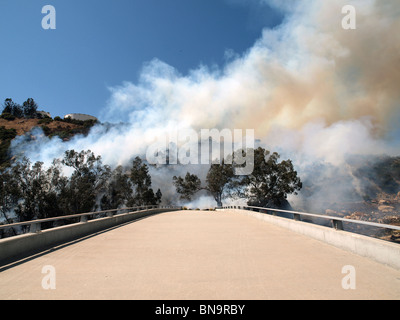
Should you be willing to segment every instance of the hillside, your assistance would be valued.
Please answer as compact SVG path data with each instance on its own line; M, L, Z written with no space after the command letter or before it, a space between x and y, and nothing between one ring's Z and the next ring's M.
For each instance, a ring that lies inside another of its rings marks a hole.
M10 161L9 148L11 141L17 136L23 135L31 131L34 127L41 127L45 135L50 137L59 136L62 140L67 141L73 136L77 134L87 134L91 127L96 123L93 121L82 121L66 119L61 119L56 117L57 121L50 118L36 119L16 118L12 120L7 120L0 117L0 168L8 166Z
M84 126L71 123L68 123L64 121L60 121L41 119L31 119L17 118L17 119L10 121L4 119L0 119L0 127L4 127L6 129L15 129L17 134L18 135L22 135L30 131L35 127L40 127L44 128L47 127L51 130L46 129L43 131L47 131L48 134L60 134L64 132L66 133L70 133L74 130L80 130Z

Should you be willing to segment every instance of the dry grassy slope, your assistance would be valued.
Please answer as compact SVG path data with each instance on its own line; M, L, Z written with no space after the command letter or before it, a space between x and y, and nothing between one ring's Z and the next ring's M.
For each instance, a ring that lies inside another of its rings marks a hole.
M94 123L73 123L62 121L55 121L51 119L46 120L34 119L28 119L20 118L10 121L0 118L0 128L3 128L7 130L13 129L16 131L17 137L28 133L35 127L42 127L44 134L51 137L54 136L59 136L63 141L67 141L76 134L87 134ZM8 150L9 150L10 143L13 138L13 133L4 133L3 129L0 139L0 169L9 166L11 158Z
M3 126L7 129L16 129L18 135L22 135L30 131L35 127L40 127L44 125L39 123L40 119L17 119L10 121L4 119L0 119L0 127ZM76 129L80 129L84 127L79 125L58 121L54 121L50 123L45 125L51 129L51 131L58 131Z

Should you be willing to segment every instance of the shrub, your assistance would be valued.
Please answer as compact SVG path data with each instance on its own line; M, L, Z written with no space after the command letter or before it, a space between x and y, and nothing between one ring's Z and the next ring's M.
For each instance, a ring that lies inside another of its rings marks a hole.
M0 128L0 140L11 140L15 138L17 134L17 133L16 129L7 129L3 126L1 127Z
M9 153L9 149L12 138L13 139L16 137L17 133L15 129L7 129L3 126L1 127L0 128L0 167L4 167L9 165L10 156Z
M9 113L2 113L0 117L6 120L11 121L15 120L16 118L15 116Z
M51 132L51 130L48 126L45 125L41 126L41 127L43 131L46 136L49 136Z
M48 117L46 118L40 119L38 122L38 124L48 124L54 121L52 120L54 119L52 119Z

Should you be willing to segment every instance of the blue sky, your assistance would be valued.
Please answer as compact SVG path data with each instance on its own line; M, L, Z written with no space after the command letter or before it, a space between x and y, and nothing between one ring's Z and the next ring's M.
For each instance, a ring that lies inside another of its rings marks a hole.
M203 64L210 66L216 65L221 66L226 62L225 51L230 50L241 55L260 37L263 27L271 28L281 23L282 15L266 5L259 4L257 0L93 0L78 1L74 0L63 1L59 0L0 0L0 73L0 101L10 98L21 104L29 97L34 98L41 109L48 111L54 116L75 112L87 113L97 116L106 105L110 95L108 87L117 86L126 81L136 82L143 64L156 58L174 67L182 74ZM56 8L56 30L44 30L41 26L42 19L45 15L41 13L42 7L49 4Z

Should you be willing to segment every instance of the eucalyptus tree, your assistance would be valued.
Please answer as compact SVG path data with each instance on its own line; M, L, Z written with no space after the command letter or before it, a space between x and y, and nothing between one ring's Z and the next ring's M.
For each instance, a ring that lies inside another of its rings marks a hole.
M230 196L230 191L233 185L233 183L237 178L234 173L234 168L232 164L228 164L223 161L219 164L213 164L211 165L206 177L206 185L202 186L201 180L198 176L188 172L184 178L175 176L173 178L173 182L180 197L183 200L191 201L194 195L201 190L207 191L214 199L217 203L218 206L222 206L222 200Z

